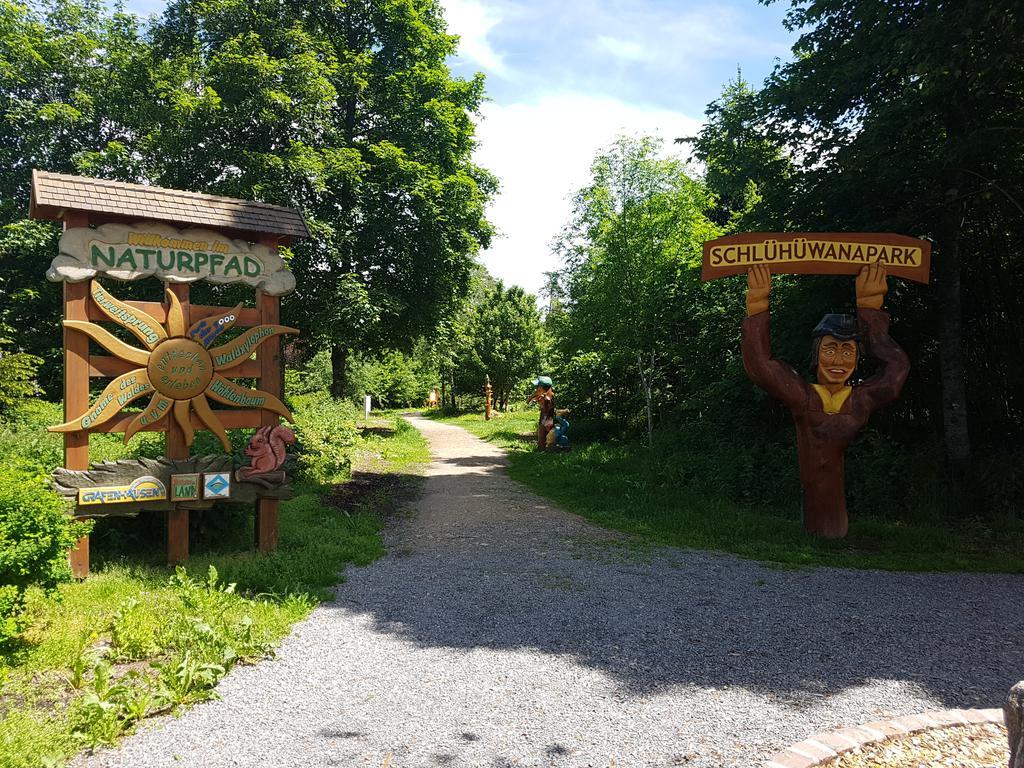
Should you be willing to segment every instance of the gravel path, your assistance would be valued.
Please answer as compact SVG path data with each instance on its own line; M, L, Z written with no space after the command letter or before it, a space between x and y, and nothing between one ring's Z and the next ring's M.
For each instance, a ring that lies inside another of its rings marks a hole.
M999 706L1009 685L1024 677L1024 578L1004 575L898 574L827 569L780 571L725 555L641 547L563 512L506 477L502 452L458 428L412 417L430 442L434 456L415 514L396 520L387 533L389 555L364 569L351 569L335 603L322 605L285 640L275 660L235 670L218 688L223 698L148 726L117 749L77 760L76 766L354 766L505 768L512 766L741 766L749 768L776 750L826 729L920 711L949 707Z

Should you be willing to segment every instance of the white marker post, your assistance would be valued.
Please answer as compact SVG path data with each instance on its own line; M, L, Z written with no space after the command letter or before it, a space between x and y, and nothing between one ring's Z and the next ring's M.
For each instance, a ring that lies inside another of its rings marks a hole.
M364 418L367 419L369 418L371 410L371 401L372 399L370 395L365 395L364 402Z

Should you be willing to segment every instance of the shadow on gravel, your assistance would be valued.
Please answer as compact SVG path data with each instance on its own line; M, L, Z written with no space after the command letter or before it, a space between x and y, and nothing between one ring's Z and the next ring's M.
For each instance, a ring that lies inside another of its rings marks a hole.
M494 470L496 467L496 462L500 462L500 466L504 466L508 462L488 456L486 457L467 457L449 458L433 459L436 465L452 467L480 467L489 470Z
M371 615L378 632L398 635L423 647L521 649L568 656L615 679L625 696L649 693L668 686L742 687L798 709L871 680L905 681L952 707L995 707L1024 669L1024 638L1019 631L1024 610L1024 578L1010 575L895 573L830 569L784 571L716 553L656 549L636 558L620 536L604 532L537 499L507 478L494 457L482 455L437 460L419 505L423 510L403 528L401 556L388 556L352 578L329 609Z
M352 512L373 498L393 498L387 509L381 510L385 513L399 507L413 496L422 478L417 475L394 473L380 473L368 471L355 471L347 482L334 485L322 498L325 503L346 512Z

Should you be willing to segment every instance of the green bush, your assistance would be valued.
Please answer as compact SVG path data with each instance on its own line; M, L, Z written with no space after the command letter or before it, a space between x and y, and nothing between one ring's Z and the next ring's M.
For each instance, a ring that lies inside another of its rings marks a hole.
M979 458L978 486L987 511L993 516L1004 517L1014 520L1021 520L1024 509L1024 452L1018 452Z
M289 397L300 395L329 391L332 383L331 350L320 350L307 363L300 368L288 367L285 372L285 391Z
M77 539L88 532L90 525L74 522L66 513L63 501L49 487L44 478L4 466L0 471L0 586L0 644L7 642L21 629L21 613L26 589L34 583L48 590L70 577L66 555Z
M39 390L36 380L37 370L42 362L41 358L21 352L11 352L3 348L13 343L8 339L0 337L0 413L5 413L16 407L24 399L36 394Z
M339 481L347 476L351 465L351 451L357 439L356 421L359 413L354 405L347 401L333 399L324 392L293 397L292 402L295 419L295 426L299 445L298 456L299 470L302 478L317 483L330 483Z
M376 408L396 408L417 407L422 405L432 387L437 386L437 372L424 361L413 355L407 355L398 351L388 351L374 358L353 357L349 366L347 392L355 402L361 404L364 395L370 395Z
M107 657L82 641L69 682L85 694L73 701L67 714L72 737L81 745L92 748L114 744L130 726L150 715L168 711L216 697L213 689L238 661L249 661L269 655L272 645L265 626L257 626L251 615L266 604L237 594L234 585L221 582L216 568L210 565L204 582L192 578L180 565L168 583L171 592L143 593L144 601L133 597L123 602L110 620L111 644ZM161 660L151 661L149 673L135 669L120 677L114 676L112 662L140 660L162 655Z

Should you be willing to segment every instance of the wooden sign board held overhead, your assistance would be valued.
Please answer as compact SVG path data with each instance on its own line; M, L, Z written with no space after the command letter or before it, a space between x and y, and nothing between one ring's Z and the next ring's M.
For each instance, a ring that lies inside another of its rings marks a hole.
M704 242L702 276L704 281L745 273L754 265L767 265L772 273L805 274L855 275L867 264L880 263L886 266L888 274L925 284L929 282L931 245L928 241L903 235L882 233L776 233L763 232L732 235Z

